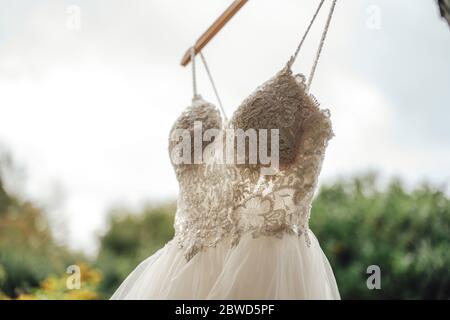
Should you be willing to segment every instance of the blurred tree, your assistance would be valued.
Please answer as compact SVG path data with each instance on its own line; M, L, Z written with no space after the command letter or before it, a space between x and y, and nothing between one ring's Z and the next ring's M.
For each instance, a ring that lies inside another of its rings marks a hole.
M116 209L111 212L109 223L110 227L106 234L101 237L100 241L101 247L98 255L97 266L102 270L104 279L100 286L100 289L105 297L109 297L124 279L136 266L140 262L151 255L173 237L174 232L173 227L173 223L175 208L175 204L166 204L158 206L149 206L145 208L140 212L133 212L126 209Z
M9 168L10 158L8 154L1 147L0 149L0 215L4 213L5 213L8 208L12 203L13 199L7 194L3 176L5 175L5 171Z
M68 289L66 283L67 279L67 275L58 276L52 275L47 278L41 283L39 287L33 289L28 293L22 293L16 298L19 300L35 300L39 299L50 300L96 300L101 297L97 291L97 287L100 282L102 277L100 272L92 268L84 262L78 262L77 264L80 268L81 283L79 289Z
M12 170L12 166L10 166L11 158L3 153L0 157L0 295L6 295L13 298L29 292L33 287L38 287L43 280L53 273L64 274L67 266L75 261L82 260L82 256L78 254L73 254L54 240L45 214L40 208L7 190L4 180L5 170ZM5 166L5 158L8 160Z
M445 19L446 19L450 27L450 0L438 0L438 3L440 11L441 16Z
M8 196L8 194L7 194L3 184L3 180L1 176L0 177L0 214L1 214L5 213L10 204L10 200L11 200Z
M311 225L332 265L343 298L368 299L450 299L450 200L443 188L436 188L426 184L419 186L412 190L406 189L400 180L394 179L384 188L380 188L376 175L369 175L345 179L321 186L313 204ZM85 274L91 276L81 291L68 291L64 286L65 270L68 265L85 261L84 257L69 251L54 240L45 215L41 208L9 191L4 182L4 176L0 169L0 298L38 298L85 299L108 298L134 267L144 259L151 255L173 237L174 204L165 204L145 207L141 210L116 209L111 212L108 231L100 238L100 247L94 270L86 264L84 270L92 270ZM378 265L381 270L381 290L369 290L366 285L367 269L371 265Z
M372 174L343 180L323 186L314 201L311 220L311 228L317 236L333 268L343 298L368 299L450 299L450 200L442 190L426 185L422 185L411 191L407 191L400 180L394 179L384 188L379 187L376 176ZM101 248L98 260L98 267L103 270L105 280L101 289L107 298L112 293L136 265L166 243L173 235L173 220L175 207L170 205L145 209L140 213L118 210L110 220L111 227L101 240ZM366 283L368 276L366 270L369 265L378 265L381 270L381 290L368 290Z
M340 181L332 185L326 185L322 187L313 205L311 223L311 228L317 235L326 254L332 265L343 298L364 299L450 299L450 201L442 190L423 185L410 192L406 191L400 180L392 180L386 190L380 191L377 187L377 179L373 174L362 177ZM368 290L366 283L367 276L366 271L369 265L378 265L381 269L382 290Z

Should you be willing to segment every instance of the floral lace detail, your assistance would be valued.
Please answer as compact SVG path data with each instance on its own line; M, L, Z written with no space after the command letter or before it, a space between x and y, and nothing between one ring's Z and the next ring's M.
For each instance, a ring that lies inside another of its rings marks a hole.
M185 255L188 260L204 248L214 246L225 237L232 236L232 244L236 245L243 234L250 233L255 237L262 236L272 236L281 237L286 233L305 235L305 240L309 244L308 234L310 210L313 197L328 141L333 135L328 110L321 110L315 98L307 93L304 78L300 75L294 77L288 66L274 77L256 89L254 93L246 99L234 114L229 126L236 129L279 129L280 137L280 169L275 175L267 176L261 175L261 165L236 165L216 164L211 157L206 164L192 165L174 165L180 188L180 193L175 223L175 237L178 245L186 250ZM194 121L202 121L204 129L213 128L221 128L220 114L215 107L200 99L186 110L175 123L172 131L177 128L192 129ZM203 143L203 150L214 147L214 142ZM173 152L174 144L172 140L169 144L169 151Z
M243 234L250 233L255 237L263 235L281 237L284 233L305 234L305 240L309 245L309 240L307 232L311 205L313 197L328 141L333 135L328 110L321 110L315 98L306 92L305 78L301 75L293 76L291 70L287 67L281 71L274 77L256 89L254 93L246 99L235 113L231 121L233 127L246 130L251 128L258 129L279 129L280 138L279 145L280 171L274 175L266 176L260 174L261 166L249 165L235 165L232 180L234 198L233 221L233 244L236 245Z
M178 208L175 220L175 235L178 246L185 249L185 256L187 260L191 259L194 255L204 248L214 246L222 239L231 233L232 223L229 217L231 214L232 192L224 180L226 166L214 164L212 165L203 167L199 166L196 170L186 173L180 181L180 196L178 200Z
M210 142L203 142L202 149L204 158L201 164L174 164L176 176L179 182L180 194L178 200L175 221L175 240L179 247L185 249L185 256L187 260L191 259L194 255L204 248L214 246L231 231L232 224L229 219L232 200L232 192L228 177L226 165L214 162L214 140ZM194 101L192 106L188 107L176 121L171 131L171 138L169 142L169 152L172 154L177 142L172 136L176 129L187 129L190 133L192 143L194 137L194 121L202 121L203 130L212 129L222 129L220 112L211 104L199 98ZM193 161L193 148L191 154Z
M203 130L212 129L216 129L221 130L222 126L222 121L220 113L214 105L204 100L198 95L193 101L191 106L187 107L175 122L170 132L169 145L169 151L172 160L173 153L179 141L174 136L177 129L186 129L189 133L191 152L191 164L174 164L175 168L180 170L177 171L177 177L179 178L178 174L182 171L191 169L198 166L194 164L194 122L198 121L202 123ZM202 141L202 151L212 142Z

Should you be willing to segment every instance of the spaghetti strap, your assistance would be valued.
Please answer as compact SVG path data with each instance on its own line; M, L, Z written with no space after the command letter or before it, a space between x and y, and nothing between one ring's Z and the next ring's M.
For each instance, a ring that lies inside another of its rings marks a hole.
M309 24L296 50L287 63L287 67L290 69L295 61L304 42L311 28L317 17L317 16L321 9L323 5L325 0L321 0Z
M210 82L218 102L224 121L226 122L228 121L222 102L216 87L215 82L213 78L205 58L202 52L200 50L200 53L199 53L203 64L208 76Z
M194 101L200 98L200 95L198 94L197 87L196 68L195 63L195 49L196 48L192 47L190 49L191 62L192 68L192 80L193 92L193 96L192 100Z
M307 88L307 92L310 89L312 81L314 77L318 62L323 48L327 33L329 28L336 4L337 0L333 0L329 14L327 20L321 39L318 50L315 57L314 63L309 76L308 81Z
M331 21L332 15L333 15L337 0L333 0L322 35L320 43L314 59L313 65L308 78L307 91L310 89L312 81L314 77L317 66L324 44L326 37ZM286 67L290 70L297 57L302 46L305 40L323 5L325 0L321 0L307 28L296 50L287 63Z
M199 53L203 64L206 71L214 92L219 104L220 110L225 121L226 122L228 120L221 100L211 73L205 58L201 51ZM192 80L193 92L193 96L192 100L194 101L200 99L201 95L198 93L197 84L196 66L195 61L196 52L194 47L191 47L190 50L191 61L192 67Z

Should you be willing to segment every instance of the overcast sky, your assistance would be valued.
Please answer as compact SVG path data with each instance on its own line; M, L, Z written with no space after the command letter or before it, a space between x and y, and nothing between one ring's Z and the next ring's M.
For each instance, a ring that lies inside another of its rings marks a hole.
M10 150L17 162L27 170L27 194L43 203L59 199L54 214L67 222L66 236L71 246L93 252L97 234L103 230L108 208L120 204L138 207L146 201L176 198L178 187L167 153L168 134L174 120L190 102L192 94L190 69L178 64L185 51L232 1L185 0L121 0L51 1L0 0L0 145ZM375 169L385 177L401 176L410 186L425 180L438 184L450 182L450 28L439 16L435 0L339 0L334 18L311 91L325 107L330 109L336 137L330 142L320 182L332 181L336 178ZM256 0L248 3L204 50L223 100L229 116L253 89L280 70L294 50L312 15L319 0ZM331 0L327 2L293 69L308 74ZM204 71L198 62L199 90L206 99L215 101Z

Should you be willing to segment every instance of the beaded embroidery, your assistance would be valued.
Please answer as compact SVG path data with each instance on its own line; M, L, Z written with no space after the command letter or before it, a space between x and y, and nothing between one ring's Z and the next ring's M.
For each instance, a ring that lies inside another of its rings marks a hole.
M210 163L174 165L180 188L180 193L175 223L175 236L180 247L185 249L185 255L188 260L201 250L215 245L227 236L232 236L232 245L237 245L243 234L250 233L255 237L264 236L272 236L281 237L286 233L305 235L305 241L310 244L307 231L311 205L327 144L333 134L328 110L321 110L315 98L306 91L305 77L301 75L293 76L289 65L275 76L256 89L241 105L234 114L228 127L236 129L279 129L280 137L279 146L280 170L274 175L262 175L260 165L251 165L217 164L209 159ZM194 121L202 121L205 128L223 129L220 114L211 104L200 100L186 110L175 123L173 130L179 128L191 130ZM202 145L205 150L214 146L214 141ZM174 146L171 141L169 148L170 153Z

